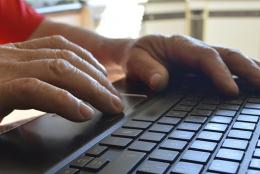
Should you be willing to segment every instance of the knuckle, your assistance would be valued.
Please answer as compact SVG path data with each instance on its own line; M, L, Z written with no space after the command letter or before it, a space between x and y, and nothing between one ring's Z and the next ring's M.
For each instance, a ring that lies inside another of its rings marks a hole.
M226 49L226 51L225 52L227 57L232 57L239 54L242 54L240 50L234 49Z
M66 58L72 58L76 57L76 54L73 52L69 50L62 50L58 51L58 53L61 57Z
M58 92L57 96L62 100L60 101L67 101L69 99L73 98L73 95L69 92L63 89L60 89Z
M53 35L55 36L51 36L51 40L53 40L55 42L67 42L68 40L64 37L60 35Z
M20 90L21 94L25 95L26 97L26 95L31 93L35 91L36 91L37 88L40 84L40 80L39 80L35 78L23 78L25 79L20 79L15 82L17 83L12 83L13 87L16 88L18 87Z
M94 89L93 87L94 90L92 92L92 97L95 98L99 96L106 96L110 94L107 89L96 81L94 82L93 83Z
M65 76L72 73L76 71L76 68L70 64L67 60L61 59L57 59L49 61L49 69L54 75L61 76Z
M169 40L174 44L178 44L185 41L190 40L188 39L191 39L186 36L181 35L179 34L174 34L176 35L172 35L170 38L169 36Z
M219 57L219 54L215 49L208 47L204 48L203 47L203 52L202 53L206 55L208 57L214 59L217 57Z
M176 34L170 37L170 38L175 40L179 40L184 38L185 37L179 34Z

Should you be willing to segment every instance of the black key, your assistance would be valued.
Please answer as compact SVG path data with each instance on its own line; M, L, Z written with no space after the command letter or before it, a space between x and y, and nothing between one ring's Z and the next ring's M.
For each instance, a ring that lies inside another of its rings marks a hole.
M190 123L184 122L182 123L176 128L182 130L194 131L198 131L201 126L201 124L194 123Z
M238 121L247 122L257 123L258 121L258 116L243 115L239 115L237 119Z
M239 163L235 162L233 162L222 160L213 160L209 167L209 170L213 172L216 172L232 174L236 174L239 166Z
M99 156L105 152L105 151L109 148L105 146L101 146L97 144L97 145L94 146L87 151L86 154L87 155L96 157Z
M140 135L140 133L144 130L137 129L133 129L121 128L117 130L113 133L111 134L114 136L124 137L135 138Z
M242 99L235 99L231 100L227 100L223 102L227 104L233 104L240 105L244 102L243 101Z
M207 104L218 105L220 102L219 98L210 98L212 99L207 98L205 99L200 103Z
M162 118L158 120L158 123L171 125L175 125L179 123L181 119L180 118L168 117L162 117Z
M205 141L197 140L195 141L194 141L190 147L191 149L198 150L213 152L216 147L217 143Z
M147 121L154 122L162 116L160 115L156 114L158 115L139 115L134 117L133 120L142 121Z
M222 104L218 107L221 109L230 110L234 110L235 111L239 110L240 106L238 105L224 104Z
M124 148L130 144L132 140L133 139L128 138L114 137L110 136L106 138L101 141L100 144L101 145L111 146L120 148Z
M176 130L170 134L169 137L170 138L174 139L187 140L187 141L191 140L194 135L194 132L186 131Z
M241 139L250 140L252 135L252 132L248 131L238 130L231 130L228 135L229 138Z
M127 128L140 129L144 129L148 128L151 124L150 122L138 121L131 121L133 120L129 121L122 127Z
M227 125L225 124L212 123L208 123L205 127L204 129L210 131L221 132L225 132L227 128Z
M182 111L188 112L191 111L193 108L193 106L181 105L177 105L171 110Z
M192 94L192 96L187 96L182 100L188 100L196 102L198 102L202 99L203 95L204 94L195 93L197 94Z
M78 174L79 170L80 169L72 168L68 168L64 169L56 173L57 174Z
M169 165L168 163L153 161L148 160L144 162L137 171L138 174L142 173L157 174L163 174L165 172Z
M169 109L172 105L176 104L180 99L179 97L171 98L174 96L170 96L170 95L168 96L159 102L152 104L148 109L141 111L143 112L133 118L133 120L136 120L149 121L153 122L159 119L165 111Z
M214 141L219 142L221 139L223 134L222 133L214 132L207 131L204 131L200 132L200 133L197 138L203 140L210 141Z
M194 110L190 113L191 115L204 116L208 117L209 116L212 114L212 111L208 110L195 109L197 110Z
M128 149L131 150L145 152L150 152L156 145L156 143L147 142L141 141L136 141L134 142L130 145Z
M115 160L110 163L102 170L101 170L100 174L115 174L130 173L141 161L145 156L147 154L140 152L130 151L126 150Z
M253 103L260 103L260 99L258 98L250 98L246 101L248 102Z
M192 150L188 150L187 152L186 150L182 157L182 161L183 160L191 162L198 162L204 164L207 162L210 156L210 153L206 152L196 151Z
M255 159L254 157L251 161L250 166L250 168L256 169L260 170L260 159Z
M260 149L256 148L258 149L255 149L253 156L257 158L260 158Z
M214 117L213 115L210 121L210 122L217 123L230 124L232 120L232 118L231 117L217 116L214 115Z
M199 123L203 123L208 119L206 117L196 116L189 116L187 117L186 117L184 121L186 122Z
M187 114L187 112L181 111L176 111L172 110L167 113L166 114L167 116L172 117L178 117L182 118L186 116Z
M96 172L99 170L101 170L109 161L105 159L100 158L96 158L93 160L84 167L87 169L92 170Z
M162 149L158 149L154 151L153 151L149 158L153 160L155 160L165 162L170 162L170 163L174 161L177 157L179 153L180 152L167 150Z
M244 155L244 151L229 149L222 148L220 149L219 150L216 156L216 158L217 158L225 160L231 160L239 162L241 162Z
M202 171L203 165L199 164L192 163L186 162L178 162L171 170L171 174L177 174L175 173L182 174L198 174Z
M233 128L235 129L246 130L253 131L255 128L255 124L253 123L239 122L238 121L234 123Z
M140 136L139 139L144 141L159 142L165 137L165 134L161 133L147 132L146 132Z
M172 150L182 151L185 147L187 145L187 141L173 140L167 139L167 140L163 142L160 146L160 148Z
M244 114L251 115L255 115L260 116L260 110L258 109L243 109L241 113Z
M165 133L169 133L173 128L173 126L171 125L157 124L152 125L149 129L149 131L156 132Z
M199 104L201 105L197 106L197 109L208 110L214 110L218 107L216 105L204 104Z
M181 105L194 106L198 104L198 101L190 100L185 99L180 102Z
M247 103L245 106L245 108L256 109L260 109L260 104L252 103Z
M222 147L230 148L235 149L242 150L246 150L248 145L248 141L244 140L229 139L225 139L224 144L223 142Z
M247 169L247 174L259 174L259 170L257 170L249 169L248 171Z
M224 110L218 110L214 113L217 115L227 116L232 117L236 115L236 111Z
M86 156L82 156L72 161L70 164L71 167L80 168L82 168L92 160L95 158L87 156Z

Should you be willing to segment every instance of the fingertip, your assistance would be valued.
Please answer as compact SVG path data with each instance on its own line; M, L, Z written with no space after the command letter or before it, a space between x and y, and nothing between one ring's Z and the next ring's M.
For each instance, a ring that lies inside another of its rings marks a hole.
M233 79L232 82L230 84L230 89L232 89L230 93L232 97L233 96L238 96L239 94L239 88L235 81Z
M152 90L159 91L163 90L167 85L168 83L168 78L166 74L166 77L161 75L162 74L156 73L154 74L150 77L149 84L149 85Z
M119 113L123 112L124 108L124 106L121 99L117 96L116 95L112 95L112 102L113 108L115 111L115 113Z
M93 109L82 102L81 102L79 107L79 111L82 121L86 121L91 119L95 112Z
M226 96L235 97L239 95L239 88L236 83L232 78L231 80L227 81L226 82L224 89L223 87L223 92Z

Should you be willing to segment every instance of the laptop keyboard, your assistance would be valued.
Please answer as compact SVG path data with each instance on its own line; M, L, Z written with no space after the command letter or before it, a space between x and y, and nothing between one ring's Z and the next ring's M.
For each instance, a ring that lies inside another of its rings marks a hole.
M171 173L178 173L197 174L204 173L208 174L219 173L226 173L230 174L241 173L255 174L260 172L260 125L259 121L260 113L260 101L259 96L255 97L242 97L232 100L226 100L216 97L206 98L202 96L189 96L173 95L171 96L162 97L161 101L150 105L146 111L128 118L128 120L118 129L62 169L58 174L73 174L77 173L84 174L98 173L105 174L144 173L158 174Z

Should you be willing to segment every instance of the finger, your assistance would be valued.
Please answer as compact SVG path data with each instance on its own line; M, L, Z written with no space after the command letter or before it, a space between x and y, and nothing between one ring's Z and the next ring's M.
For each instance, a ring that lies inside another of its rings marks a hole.
M14 52L15 57L13 56L9 59L14 59L17 61L27 61L43 59L61 59L61 58L67 61L71 64L87 74L88 74L109 90L114 94L119 96L119 94L112 84L103 73L96 69L93 65L82 59L79 56L72 52L67 50L51 49L39 49L35 50L25 49L13 49L12 51Z
M94 113L94 111L88 106L68 92L56 87L41 81L33 78L26 78L22 79L17 79L0 85L0 113L6 113L11 110L16 109L30 109L32 108L51 113L56 113L70 120L75 121L85 121L91 118Z
M161 90L167 86L169 78L169 76L168 72L164 66L163 66L152 57L146 52L142 49L138 48L133 48L132 53L133 53L130 57L127 66L129 76L133 76L141 80L147 84L151 89L156 90Z
M24 42L16 43L12 44L17 48L28 49L33 49L48 48L55 49L68 50L73 52L94 66L106 75L107 73L105 67L100 63L94 57L90 52L75 44L69 41L68 40L61 36L49 36L51 37L46 37L38 39L29 40Z
M81 71L67 61L63 59L47 59L45 60L37 60L28 62L18 63L16 67L19 67L19 73L16 74L15 78L33 77L52 84L61 88L66 89L76 96L88 102L101 111L107 113L113 114L122 112L123 106L121 100L98 82L93 78L87 74Z
M224 62L223 62L221 57L213 51L212 53L208 53L207 56L205 56L201 57L199 64L199 65L201 69L206 75L212 79L216 87L226 95L229 96L234 96L238 95L239 91L238 87L233 78L231 73Z
M260 87L260 68L258 65L257 61L253 61L253 60L248 58L244 55L238 51L230 49L219 47L215 47L215 48L219 53L222 57L224 61L232 72L236 75L247 80L248 81L252 84L258 87Z
M231 73L226 65L220 56L217 51L204 44L200 41L187 37L179 36L175 36L166 40L166 45L168 52L168 56L173 63L173 64L177 64L183 66L189 67L193 69L200 70L213 81L214 85L221 91L226 95L230 96L234 96L238 94L239 90L235 82L232 77Z

